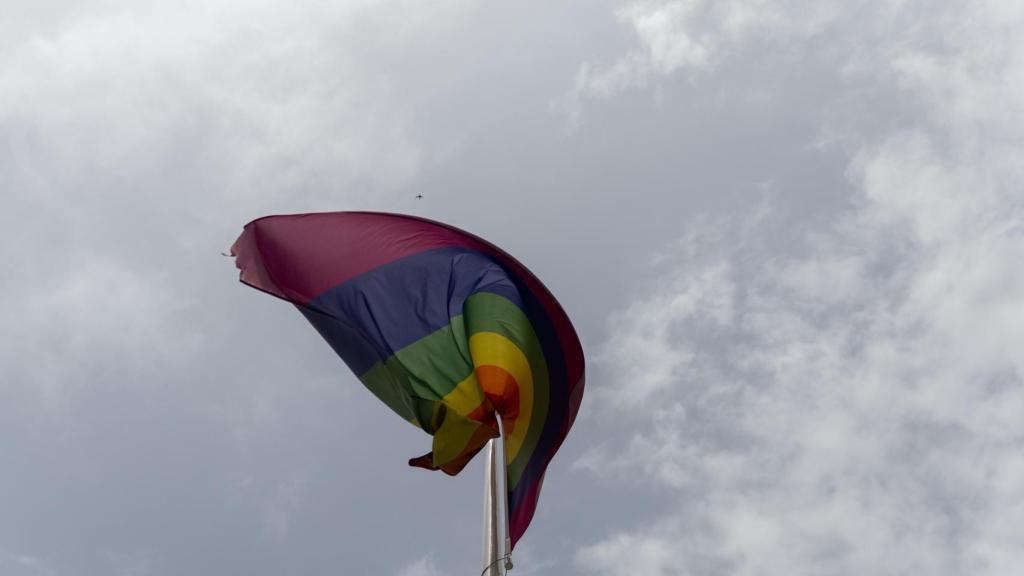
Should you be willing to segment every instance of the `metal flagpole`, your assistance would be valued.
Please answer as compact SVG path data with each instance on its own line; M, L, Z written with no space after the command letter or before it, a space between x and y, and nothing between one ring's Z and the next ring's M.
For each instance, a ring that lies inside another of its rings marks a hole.
M502 429L502 436L489 441L486 448L485 461L484 520L483 565L481 576L502 576L501 567L509 571L512 567L510 556L510 541L507 535L507 512L504 495L504 482L499 482L499 473L504 481L505 475L504 454L499 458L498 442L502 441L504 437ZM505 550L501 549L503 531L505 536Z
M501 576L500 567L500 562L502 555L500 551L500 530L499 526L500 518L499 491L497 473L498 469L496 439L492 439L488 443L486 449L485 468L483 565L484 569L481 576Z

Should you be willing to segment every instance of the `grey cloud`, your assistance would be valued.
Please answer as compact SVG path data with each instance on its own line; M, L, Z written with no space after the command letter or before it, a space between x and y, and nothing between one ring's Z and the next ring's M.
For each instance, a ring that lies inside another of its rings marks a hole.
M980 566L995 574L1014 567L1020 471L1013 465L1021 373L1010 344L1018 338L1019 262L1019 83L1018 44L1004 23L1019 15L1011 4L891 3L874 8L802 2L651 3L577 2L545 7L451 2L258 3L221 1L178 4L44 2L5 6L0 45L0 194L4 198L0 327L0 571L34 574L329 573L460 574L479 560L480 470L451 479L406 468L405 459L426 450L429 440L379 407L293 309L239 285L231 261L220 256L247 220L266 213L342 209L394 210L437 218L485 235L527 263L566 304L591 358L584 411L549 473L538 517L517 550L517 573L574 570L613 573L745 573L757 560L792 571L925 565L931 556L950 572ZM621 61L644 73L601 96L574 87L609 73ZM885 537L906 527L898 558ZM575 130L565 131L567 105L580 113ZM684 40L706 47L698 67ZM771 546L796 543L786 557ZM805 379L823 383L808 397ZM925 522L904 527L897 515Z
M741 232L711 238L711 249L700 256L669 248L668 274L622 314L649 319L634 326L616 323L607 350L627 350L630 339L656 334L657 346L642 347L670 364L686 359L686 369L669 373L653 395L642 379L623 379L620 370L632 368L627 358L610 357L617 395L645 398L646 431L587 454L577 466L623 482L642 469L676 506L654 526L620 531L578 553L577 565L609 574L633 574L638 562L651 574L865 573L1010 574L1022 551L1003 529L1020 515L1011 493L1019 490L1020 426L1008 413L1020 411L1023 369L1012 343L1020 339L1022 292L1018 269L1005 264L1021 256L1020 207L1013 185L1020 169L1004 161L1017 146L1020 124L1003 124L987 135L992 118L983 102L996 87L983 78L1016 76L1016 64L989 61L984 44L993 26L1007 30L999 3L975 12L976 27L954 28L946 12L923 22L940 50L900 43L877 45L880 61L924 105L925 120L877 135L850 158L849 176L860 191L852 208L804 231L805 241L790 252L769 251L757 243L774 216L736 215ZM675 303L708 293L697 313L672 315ZM950 82L947 75L923 73L909 62L954 69L963 82ZM1019 87L1013 82L998 85L1008 103ZM1022 44L1006 40L999 48L1019 54ZM710 559L718 565L690 566L690 557ZM662 553L671 542L675 555Z

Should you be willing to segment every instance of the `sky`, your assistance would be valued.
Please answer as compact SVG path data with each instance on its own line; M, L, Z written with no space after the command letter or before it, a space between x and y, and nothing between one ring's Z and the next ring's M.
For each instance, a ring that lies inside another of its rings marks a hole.
M587 390L575 427L549 468L537 515L515 552L513 575L683 576L832 575L1016 575L1024 561L1024 224L1024 6L1018 0L604 0L496 3L474 1L0 0L0 446L0 574L15 576L155 576L188 574L444 576L475 573L481 556L482 462L453 478L408 467L405 460L428 451L429 439L373 399L294 308L241 285L226 251L247 221L266 214L343 210L404 212L447 222L488 238L529 266L559 298L577 327L587 356Z

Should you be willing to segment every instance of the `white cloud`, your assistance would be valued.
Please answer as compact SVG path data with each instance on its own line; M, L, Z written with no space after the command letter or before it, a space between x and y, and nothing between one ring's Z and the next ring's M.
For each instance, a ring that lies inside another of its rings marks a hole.
M421 559L402 568L399 572L399 576L443 576L443 573L436 568L433 558L428 555Z
M682 573L672 568L677 562L672 543L656 536L639 536L628 534L620 534L600 545L583 549L577 555L577 564L597 573L613 575L618 574L641 574L649 576L659 576Z
M9 239L0 248L5 267L4 299L0 302L2 385L36 385L53 399L83 379L83 366L132 367L193 349L203 329L179 318L202 304L212 278L206 267L247 219L265 212L340 206L399 188L417 175L425 157L412 117L412 107L397 79L368 65L367 54L386 58L396 43L441 33L457 23L470 3L457 0L428 8L402 0L382 4L370 2L318 3L288 6L272 2L196 2L174 5L103 2L61 10L21 7L15 17L34 25L0 39L0 131L5 147L0 159L0 188L5 191L0 223ZM230 272L230 261L217 262Z
M614 12L618 21L631 27L640 46L604 65L585 62L579 67L569 99L571 112L578 114L581 100L589 98L605 99L630 89L646 87L652 80L684 71L693 73L711 68L723 54L754 38L804 37L820 32L836 18L838 3L806 0L729 0L712 2L707 0L632 1Z
M321 187L341 187L366 180L383 187L399 186L417 172L421 154L408 127L408 110L399 105L395 84L363 66L359 56L378 42L372 34L411 32L381 29L361 3L306 5L287 10L274 3L216 2L191 7L145 7L113 3L86 14L63 17L49 34L30 37L0 53L0 121L11 136L14 168L38 173L40 159L61 166L63 174L85 172L124 176L127 170L153 170L183 143L204 162L190 168L214 170L203 178L214 180L219 194L232 198L292 193L314 181ZM427 27L443 21L426 18L411 20ZM394 1L391 10L409 9L406 3Z
M930 18L914 11L931 44L894 40L873 47L879 73L895 79L922 105L925 121L918 126L898 126L852 156L848 174L859 190L853 211L836 218L829 229L808 231L805 245L795 254L770 254L749 239L768 232L755 226L747 235L713 235L714 250L697 260L687 255L659 262L669 268L656 287L610 320L606 357L612 378L603 394L635 398L635 412L653 414L644 431L585 457L578 465L597 470L604 459L606 476L640 469L669 490L675 506L656 527L619 531L580 552L578 565L605 574L729 573L734 574L1014 574L1024 559L1024 550L1011 527L1023 523L1024 462L1024 360L1018 343L1024 341L1024 205L1021 199L1022 87L1024 44L1012 31L1021 25L1021 11L992 1ZM693 295L720 294L722 315L673 313L672 302L697 302ZM676 569L658 550L670 541L679 556L702 555L720 563L710 568ZM688 539L694 529L705 530L709 540L696 544ZM702 345L695 334L713 335L714 345ZM598 457L602 450L622 454L616 459ZM632 564L629 550L636 550L640 564Z
M302 504L309 480L306 472L299 470L290 472L288 478L278 484L266 500L263 507L263 520L264 530L270 538L280 540L288 536L292 525L296 509Z
M654 298L633 303L629 308L612 316L612 329L621 335L603 347L596 361L609 367L613 379L622 386L599 392L599 397L615 405L637 405L647 402L652 396L662 392L689 369L693 360L693 355L674 346L673 334L689 322L703 321L709 325L724 326L731 321L732 286L729 263L723 261L709 264L693 275L683 274L675 278L665 279L666 283L676 288ZM700 338L702 334L687 334L693 338Z
M28 576L55 576L57 573L50 567L46 561L35 556L25 555L13 554L0 550L0 568L4 569L5 573L12 573L17 576L23 575Z
M45 263L29 260L18 266L18 259L11 260L19 281L10 287L0 306L5 328L0 339L0 377L8 387L27 386L36 389L49 407L59 406L66 393L80 389L93 379L90 371L124 370L134 372L144 367L176 361L202 344L202 333L175 320L176 315L194 304L188 295L176 294L161 275L144 269L134 269L111 258L90 256L75 251L73 256L53 256Z

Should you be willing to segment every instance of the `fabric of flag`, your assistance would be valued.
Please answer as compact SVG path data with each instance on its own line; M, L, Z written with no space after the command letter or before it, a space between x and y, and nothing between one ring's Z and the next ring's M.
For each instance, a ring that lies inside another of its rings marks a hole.
M231 250L244 283L295 304L367 388L396 413L433 436L431 453L411 460L409 464L456 474L498 433L497 417L501 419L504 437L509 535L514 547L533 517L545 470L573 424L584 390L584 360L580 342L564 310L540 281L519 262L495 246L471 234L440 223L405 215L359 212L337 212L264 217L247 224Z

